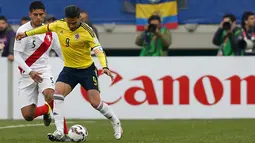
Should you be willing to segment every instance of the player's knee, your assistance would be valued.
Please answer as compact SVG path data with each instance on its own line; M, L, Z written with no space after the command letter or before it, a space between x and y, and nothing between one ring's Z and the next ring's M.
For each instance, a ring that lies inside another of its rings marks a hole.
M23 118L27 121L32 121L34 118L34 116L36 105L32 104L33 105L26 106L21 109L21 111Z
M43 93L45 97L45 101L48 102L52 101L53 100L54 90L52 89L47 89L43 91Z
M54 94L62 95L65 96L69 94L72 90L72 87L68 84L61 82L57 82L55 88L55 93Z
M98 106L100 105L101 101L100 95L98 91L93 90L89 90L88 92L88 96L90 101L90 103L93 107L97 109Z
M34 115L30 113L21 113L23 114L23 118L27 121L33 121L34 117Z
M97 108L99 105L100 104L91 103L91 106L96 109L97 109Z

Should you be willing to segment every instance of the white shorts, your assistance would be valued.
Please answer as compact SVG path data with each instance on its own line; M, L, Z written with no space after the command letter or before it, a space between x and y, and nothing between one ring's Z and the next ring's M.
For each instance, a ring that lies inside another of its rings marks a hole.
M34 104L37 105L38 101L38 95L44 91L46 89L56 89L54 88L55 84L54 79L51 72L47 71L48 72L43 72L41 76L43 79L42 83L38 83L34 82L34 80L28 75L22 75L22 76L19 81L18 86L18 94L20 99L21 107L22 108L26 106Z

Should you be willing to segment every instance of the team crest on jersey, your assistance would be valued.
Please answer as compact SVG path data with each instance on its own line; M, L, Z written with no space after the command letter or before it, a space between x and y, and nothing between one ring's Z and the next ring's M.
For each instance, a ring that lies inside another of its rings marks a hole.
M77 34L76 33L74 37L76 37L74 38L78 40L80 37L79 33L78 33Z
M48 41L51 41L52 40L50 35L47 35L46 37Z

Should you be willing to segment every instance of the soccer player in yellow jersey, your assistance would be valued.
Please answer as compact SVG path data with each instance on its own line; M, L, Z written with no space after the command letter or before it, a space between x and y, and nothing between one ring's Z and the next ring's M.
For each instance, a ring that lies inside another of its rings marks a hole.
M48 134L48 138L53 141L63 141L64 136L63 129L64 116L63 115L64 98L71 92L78 83L82 86L87 90L91 105L96 109L103 115L111 121L114 131L114 136L117 140L121 138L123 132L120 121L113 112L107 104L102 101L100 97L100 93L98 87L98 79L95 65L90 54L92 49L97 56L103 69L103 72L109 76L113 79L111 72L108 68L106 57L100 44L92 29L87 24L80 22L80 9L74 5L70 5L65 8L65 19L54 22L23 33L18 33L15 39L19 40L25 37L48 32L52 31L57 33L61 46L64 59L64 67L59 76L56 83L54 99L54 104L55 102L53 113L57 130L52 134Z

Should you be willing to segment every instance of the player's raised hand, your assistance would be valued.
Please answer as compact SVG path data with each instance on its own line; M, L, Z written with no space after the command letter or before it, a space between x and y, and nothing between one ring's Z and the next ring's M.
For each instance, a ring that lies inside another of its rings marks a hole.
M34 71L31 71L29 74L30 76L35 82L40 83L43 81L42 77L40 75L42 74Z
M22 33L17 33L16 38L16 40L21 40L21 39L26 37L26 36L25 32L20 32Z
M105 68L103 69L103 73L104 73L109 76L110 76L111 79L113 82L114 78L111 71L109 69Z

